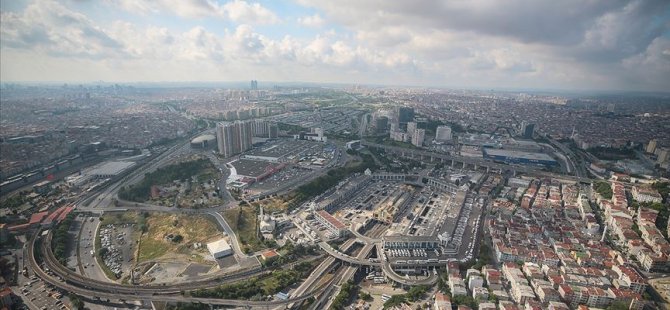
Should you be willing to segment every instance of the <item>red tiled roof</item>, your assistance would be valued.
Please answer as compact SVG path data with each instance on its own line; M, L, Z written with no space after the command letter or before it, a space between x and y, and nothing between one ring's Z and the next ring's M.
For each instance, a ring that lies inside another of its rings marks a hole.
M39 223L48 215L48 211L43 211L45 212L41 212L33 214L32 213L29 223L30 225Z
M319 212L318 210L318 214L327 221L331 223L332 225L338 229L344 229L347 227L337 219L330 214L324 210L320 210Z

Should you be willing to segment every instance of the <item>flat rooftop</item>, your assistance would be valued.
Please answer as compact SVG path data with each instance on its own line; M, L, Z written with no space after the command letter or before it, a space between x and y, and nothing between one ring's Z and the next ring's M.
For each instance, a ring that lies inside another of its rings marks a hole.
M211 254L213 254L225 251L230 251L231 249L230 245L228 243L225 239L221 239L207 244L207 247Z
M118 161L114 161L110 162L107 162L97 167L90 170L85 174L94 175L117 175L135 164L134 162Z
M338 229L346 229L346 225L342 223L336 218L324 210L317 211L319 215Z
M253 156L274 157L278 158L287 156L292 154L296 152L309 145L310 143L307 141L283 139L271 143L267 143L261 147L252 150L247 153L247 155Z
M553 161L555 162L556 160L550 156L544 153L539 153L529 152L510 150L501 149L483 148L483 153L490 156L502 156L512 158L519 158L532 160Z
M230 163L236 170L237 175L251 177L256 177L260 176L270 169L277 166L265 161L245 159L240 159Z

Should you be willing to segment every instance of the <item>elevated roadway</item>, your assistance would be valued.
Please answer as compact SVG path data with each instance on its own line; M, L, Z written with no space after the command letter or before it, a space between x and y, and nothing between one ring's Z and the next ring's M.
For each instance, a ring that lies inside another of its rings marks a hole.
M338 251L333 248L325 242L318 243L319 247L335 258L351 264L362 266L368 266L381 267L381 263L377 262L372 262L367 260L349 256Z
M217 286L234 279L227 279L219 278L203 287L199 287L194 282L181 284L144 286L133 286L97 281L85 278L59 264L54 265L52 253L48 253L51 247L44 242L40 249L45 259L45 265L49 265L57 276L53 276L44 271L36 260L34 251L38 237L37 233L31 238L30 245L27 249L28 262L35 274L49 284L62 290L93 299L103 299L127 301L137 300L154 301L202 303L214 305L259 308L266 308L298 302L312 297L331 285L334 280L323 285L300 296L285 300L271 301L256 301L193 297L186 295L182 295L183 292L201 288ZM247 273L243 277L249 277L253 273ZM47 236L44 241L49 241Z

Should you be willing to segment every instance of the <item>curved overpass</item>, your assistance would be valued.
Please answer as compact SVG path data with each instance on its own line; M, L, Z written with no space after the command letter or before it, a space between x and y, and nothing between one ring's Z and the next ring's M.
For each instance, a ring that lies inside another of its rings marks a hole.
M94 299L103 298L117 300L139 300L185 302L204 303L208 304L234 306L247 306L264 308L298 302L314 296L333 283L328 283L299 297L277 301L256 301L193 297L189 296L183 296L181 292L195 289L216 286L227 280L240 279L251 275L262 274L262 272L249 272L231 276L227 279L221 278L204 280L208 283L200 283L194 282L171 285L131 286L94 280L82 277L54 261L53 254L48 246L43 242L41 249L45 255L45 265L49 265L55 273L64 280L59 279L44 272L36 260L34 251L37 239L37 232L31 239L28 249L28 262L36 275L48 283L63 290Z
M398 274L394 271L389 263L385 261L382 265L382 269L385 275L395 282L405 285L409 285L413 286L418 285L431 285L436 283L438 279L438 276L431 274L428 278L418 279L412 279L404 277Z
M334 249L329 245L325 242L320 242L318 245L325 251L330 255L340 260L353 264L364 266L373 266L380 267L382 264L378 262L373 262L363 259L355 258L344 254Z
M381 239L377 239L366 236L357 231L356 227L355 226L356 224L352 221L351 225L350 225L349 229L355 237L367 244L381 244Z

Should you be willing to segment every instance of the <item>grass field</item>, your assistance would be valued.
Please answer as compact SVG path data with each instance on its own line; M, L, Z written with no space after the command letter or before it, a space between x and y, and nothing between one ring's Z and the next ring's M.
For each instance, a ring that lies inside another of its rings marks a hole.
M288 208L288 202L283 199L279 198L269 198L261 201L252 203L254 207L262 205L263 206L266 213L281 212L285 212Z
M109 225L114 224L114 225L118 224L137 223L137 220L140 213L132 211L128 211L126 212L110 212L106 213L102 218L101 222L101 226Z
M138 262L143 262L153 260L166 260L193 259L195 254L196 261L202 260L202 256L207 254L206 243L222 237L222 234L213 219L205 216L196 216L158 213L154 213L149 216L146 221L149 230L141 236ZM168 234L180 235L184 238L179 242L175 242L165 239ZM198 250L193 249L193 244L197 242L203 243L203 247Z
M257 229L258 225L257 220L257 212L255 207L247 206L242 206L224 211L223 215L227 222L235 232L238 237L240 243L243 251L246 253L254 252L265 248L264 243L257 237Z

